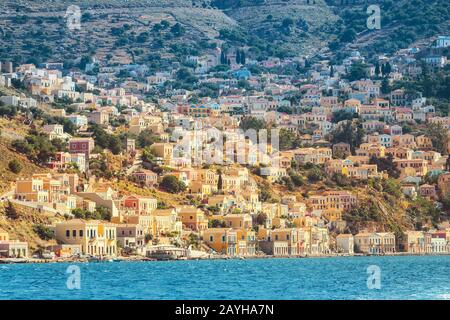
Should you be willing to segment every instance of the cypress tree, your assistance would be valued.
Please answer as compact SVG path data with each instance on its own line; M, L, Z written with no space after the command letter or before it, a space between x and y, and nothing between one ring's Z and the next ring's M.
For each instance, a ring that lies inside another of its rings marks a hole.
M381 72L380 67L380 66L378 62L376 62L375 69L375 74L378 78Z
M225 64L226 59L225 61L225 55L223 51L222 50L220 60L221 64Z

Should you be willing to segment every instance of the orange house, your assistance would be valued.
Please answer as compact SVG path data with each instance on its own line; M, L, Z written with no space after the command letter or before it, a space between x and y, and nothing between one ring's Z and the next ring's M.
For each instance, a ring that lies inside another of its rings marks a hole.
M199 209L192 206L184 206L179 208L178 216L180 217L183 227L184 227L193 231L198 231L196 232L202 231L208 228L208 222L203 212Z

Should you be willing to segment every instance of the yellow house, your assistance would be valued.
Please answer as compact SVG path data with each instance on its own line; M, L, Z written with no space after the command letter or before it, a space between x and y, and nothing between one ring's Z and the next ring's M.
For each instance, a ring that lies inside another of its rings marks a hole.
M431 138L428 137L424 135L420 135L415 138L415 141L418 148L424 148L426 149L431 148L433 147Z
M97 256L113 256L117 255L117 244L116 225L111 223L95 220L90 220L74 219L63 222L57 224L55 230L56 240L64 244L81 245L82 253Z
M50 201L49 200L49 194L48 190L44 190L44 183L42 179L36 179L33 178L29 179L23 179L17 180L16 184L16 188L14 198L23 201L46 202Z
M232 228L239 229L251 229L252 227L252 219L250 215L248 214L228 214L223 218L227 226Z
M260 203L259 199L259 195L258 192L250 190L244 190L239 193L245 200L246 201L255 206L256 205Z
M241 178L237 176L227 175L222 175L222 190L225 191L235 191L240 189L241 183L240 185L241 179Z
M305 243L303 240L303 234L300 234L300 229L294 228L282 228L278 229L270 230L264 229L258 231L258 237L262 240L260 243L260 248L267 254L278 256L285 256L302 254L305 251L304 247Z
M213 207L217 207L222 211L227 209L236 203L236 198L232 196L226 195L216 195L208 197L208 205Z
M184 227L193 231L202 231L208 228L208 222L202 210L198 209L193 206L182 206L178 208L178 215Z
M341 220L342 220L342 210L340 210L333 208L329 208L322 213L322 216L331 222L335 222Z
M272 226L276 228L285 228L286 226L286 219L277 217L272 219Z
M406 159L394 159L393 161L396 166L399 171L400 169L401 175L402 177L409 176L424 176L427 174L428 170L428 163L426 160L418 159L414 159L410 160Z
M128 215L130 216L126 216L122 217L124 218L122 222L129 224L136 224L141 226L144 230L145 234L151 234L151 235L155 234L154 231L154 220L156 220L154 215Z
M256 236L255 231L254 231L247 229L238 229L236 230L237 236L237 254L241 256L252 256L256 254Z
M450 194L450 173L444 173L440 175L439 176L438 181L438 185L440 192L441 196L443 196L443 197Z
M361 107L361 102L359 100L355 99L349 99L344 102L344 107L352 110L357 113L358 113Z
M215 191L217 191L217 187L218 186L214 185L207 184L201 181L193 181L190 185L190 192L194 194L197 194L203 198L204 197L210 195Z
M217 186L218 182L219 176L217 173L210 169L199 169L197 170L196 171L196 180L203 182L203 183L215 186Z
M347 191L327 191L323 193L324 194L311 196L308 201L311 206L312 206L314 210L324 210L333 208L340 210L346 210L351 208L356 205L357 199L351 192Z
M215 251L219 253L225 254L229 256L236 256L238 252L237 251L237 232L231 228L211 228L203 231L203 240L205 243L207 245Z
M4 230L0 228L0 241L9 241L9 236L8 232L7 232Z
M174 231L181 231L181 229L177 220L177 214L176 210L172 209L157 209L151 214L154 218L153 225L153 234L158 235L167 234Z
M173 157L173 145L169 143L155 143L151 145L151 149L155 154L156 156L161 158L163 159L165 164L169 164Z

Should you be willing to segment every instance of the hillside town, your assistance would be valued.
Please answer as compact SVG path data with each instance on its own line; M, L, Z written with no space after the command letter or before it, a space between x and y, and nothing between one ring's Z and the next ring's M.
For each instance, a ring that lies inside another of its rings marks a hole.
M0 258L42 258L46 259L140 257L161 259L194 258L304 257L340 255L450 254L450 157L450 127L449 104L429 98L430 93L411 89L410 84L423 76L450 70L449 54L450 36L440 36L425 46L403 49L391 56L379 55L373 64L357 51L344 58L342 64L334 64L328 59L298 57L285 59L252 60L243 48L224 52L218 47L201 56L187 56L185 66L171 65L154 74L144 65L126 64L106 65L93 56L83 69L65 69L63 62L49 62L42 65L1 63L0 88L14 93L0 95L1 116L9 120L20 116L29 131L21 135L8 126L0 127L2 139L10 139L12 149L44 168L43 172L17 177L1 197L2 205L12 218L22 211L57 217L53 223L36 225L35 230L47 243L46 247L32 245L24 238L15 239L10 230L0 229ZM20 172L21 163L10 163L10 170ZM196 83L198 87L188 90L189 83ZM286 72L293 67L299 75Z

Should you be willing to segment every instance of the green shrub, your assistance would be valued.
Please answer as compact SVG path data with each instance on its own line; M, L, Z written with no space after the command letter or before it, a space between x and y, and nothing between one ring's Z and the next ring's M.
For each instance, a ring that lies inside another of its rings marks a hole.
M10 171L16 174L20 173L23 167L21 163L18 160L14 159L15 160L11 160L8 164L8 167Z

